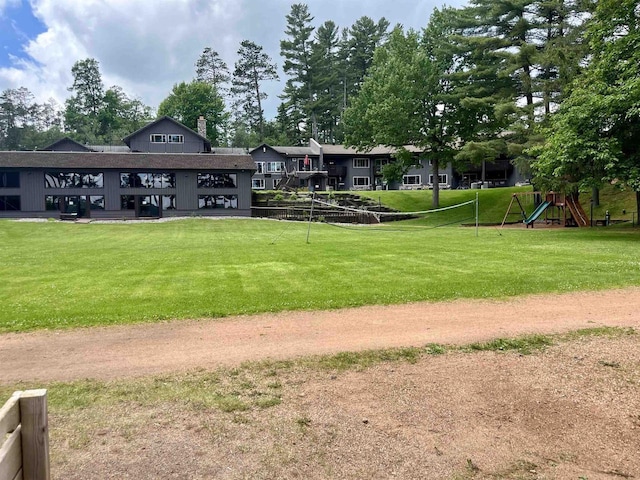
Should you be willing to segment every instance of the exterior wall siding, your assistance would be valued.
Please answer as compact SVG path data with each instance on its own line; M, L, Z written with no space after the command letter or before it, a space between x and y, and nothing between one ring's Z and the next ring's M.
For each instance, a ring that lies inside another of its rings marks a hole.
M132 152L169 153L200 153L204 152L204 143L202 139L196 135L191 130L182 128L167 119L163 119L156 124L145 129L130 139L130 147ZM152 134L163 134L167 135L172 134L183 135L184 139L184 143L152 143L150 139Z
M126 169L126 173L174 173L176 177L176 188L121 188L120 183L120 175L122 169L82 169L83 173L103 173L103 188L45 188L45 173L49 171L74 172L80 169L34 169L20 171L20 188L0 188L0 195L17 195L21 197L21 211L0 211L0 218L13 218L17 217L34 218L59 218L60 211L46 210L45 196L49 195L56 196L105 196L105 210L90 210L90 218L134 218L136 213L132 210L121 210L121 195L176 195L176 210L163 210L162 215L167 217L192 215L211 216L251 216L251 171L205 170L206 173L236 174L236 188L197 188L197 176L200 171L188 170L157 170L141 168L137 170ZM237 208L229 209L220 208L212 209L198 209L198 195L237 195Z

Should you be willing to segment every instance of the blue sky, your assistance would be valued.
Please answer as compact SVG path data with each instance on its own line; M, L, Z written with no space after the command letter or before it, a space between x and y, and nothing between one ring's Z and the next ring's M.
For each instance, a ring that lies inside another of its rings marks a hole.
M70 93L66 90L72 81L70 71L76 61L91 57L99 61L105 87L120 85L129 96L139 98L155 109L175 83L191 80L195 74L194 64L203 49L208 46L218 51L232 71L240 41L248 39L260 45L280 68L279 41L284 38L285 18L293 2L288 0L107 0L0 0L0 91L21 86L29 88L40 102L53 98L61 105ZM439 0L307 0L316 27L331 19L341 28L349 27L359 18L366 15L376 21L384 16L393 25L400 23L406 27L418 29L426 26L432 9L445 4ZM285 78L281 73L279 81L263 85L270 98L265 103L265 115L270 119L275 113ZM465 6L467 0L448 0L447 5L455 7Z
M23 45L31 39L35 38L46 30L46 26L34 16L29 3L24 1L11 2L3 2L0 0L0 11L2 11L2 5L5 3L4 11L0 17L0 44L2 48L2 52L0 56L0 67L11 66L10 55L19 57L24 55Z

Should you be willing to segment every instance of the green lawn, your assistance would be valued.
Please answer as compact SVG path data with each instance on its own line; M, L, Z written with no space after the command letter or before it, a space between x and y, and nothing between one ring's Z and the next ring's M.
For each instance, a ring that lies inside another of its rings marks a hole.
M384 231L362 227L348 229L322 224L312 224L310 242L306 244L307 224L256 220L218 220L190 219L164 223L83 224L0 221L0 332L186 318L215 317L237 314L300 309L318 309L371 304L387 304L421 300L512 296L529 293L609 288L640 284L639 228L527 230L484 228L476 238L474 228L420 228Z

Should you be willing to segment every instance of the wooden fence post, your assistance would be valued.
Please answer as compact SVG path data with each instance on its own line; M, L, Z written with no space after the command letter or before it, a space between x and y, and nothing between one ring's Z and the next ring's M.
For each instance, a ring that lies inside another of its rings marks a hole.
M23 465L23 480L50 480L49 450L48 433L47 394L45 389L31 390L22 392L19 402L20 406Z

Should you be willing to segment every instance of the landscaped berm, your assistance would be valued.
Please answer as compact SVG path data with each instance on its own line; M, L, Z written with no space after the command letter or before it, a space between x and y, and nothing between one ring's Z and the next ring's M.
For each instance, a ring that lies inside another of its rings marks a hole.
M546 229L466 228L468 214L453 214L363 226L247 219L188 219L160 222L0 222L0 305L0 404L18 390L48 389L51 478L79 479L242 478L640 479L640 230L628 222L609 227ZM514 191L480 190L480 224L500 223ZM428 209L429 192L376 192L376 200L409 212ZM467 202L476 192L442 192L444 206Z

